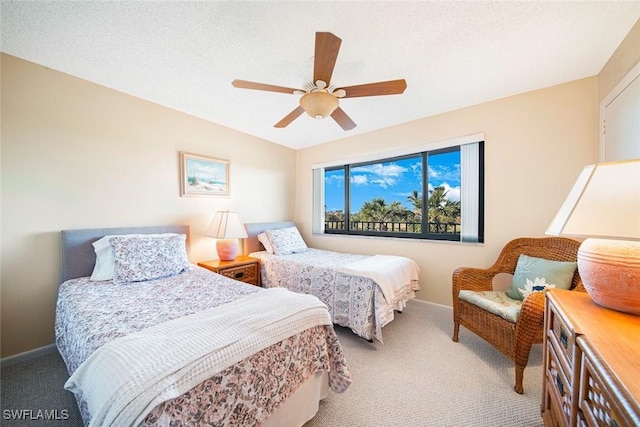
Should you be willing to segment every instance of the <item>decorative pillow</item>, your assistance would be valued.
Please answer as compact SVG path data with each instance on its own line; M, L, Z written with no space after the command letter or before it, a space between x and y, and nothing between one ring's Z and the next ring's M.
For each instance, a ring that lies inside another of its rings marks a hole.
M146 235L125 237L117 236L110 239L114 254L115 262L115 268L113 280L114 284L123 284L151 280L174 275L191 270L191 265L188 260L185 245L186 238L184 234L175 235L153 236Z
M308 248L301 236L296 226L292 227L270 230L265 232L273 248L275 255L284 255L293 253L306 251Z
M547 284L545 278L536 277L533 282L527 278L526 283L524 289L517 289L521 294L524 300L530 293L535 292L539 292L543 291L547 289L556 288L556 284Z
M270 254L274 254L274 249L266 233L259 233L257 237L259 242L262 244L266 251Z
M154 237L176 235L175 233L163 233L161 234L137 234L115 235L108 235L101 238L93 243L94 250L96 254L96 262L90 280L93 281L97 281L112 280L114 275L115 267L115 261L113 248L110 242L111 238L116 237L126 237L147 236Z
M506 293L510 298L522 300L532 292L538 291L542 291L548 288L570 289L574 273L577 267L577 262L571 262L553 261L524 255L520 255L511 285Z

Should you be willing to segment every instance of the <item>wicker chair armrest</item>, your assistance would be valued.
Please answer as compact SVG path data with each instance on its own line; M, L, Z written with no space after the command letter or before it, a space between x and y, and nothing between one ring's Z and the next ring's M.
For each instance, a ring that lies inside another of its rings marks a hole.
M530 346L534 343L541 342L543 333L544 323L544 314L545 292L533 292L524 299L521 309L520 316L516 324L515 338L516 342L516 349L528 349L521 354L517 350L515 357L517 363L523 366L527 364Z
M544 316L545 292L531 292L524 300L521 309L521 313L518 322L518 326L524 327L535 328L539 326L539 328L543 328Z

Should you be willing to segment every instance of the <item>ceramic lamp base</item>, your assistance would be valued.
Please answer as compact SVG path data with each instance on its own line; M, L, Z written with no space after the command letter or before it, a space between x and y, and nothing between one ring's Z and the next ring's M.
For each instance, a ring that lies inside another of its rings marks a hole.
M593 301L602 306L622 312L640 315L640 242L599 239L587 239L581 245L578 252L578 269L584 286Z
M218 239L216 242L216 248L219 259L223 261L231 261L235 259L239 252L239 244L238 239Z

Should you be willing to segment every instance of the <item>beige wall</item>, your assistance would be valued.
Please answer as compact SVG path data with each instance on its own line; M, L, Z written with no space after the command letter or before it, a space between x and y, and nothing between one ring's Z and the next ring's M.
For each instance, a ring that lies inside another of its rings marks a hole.
M216 258L213 239L202 236L216 209L238 210L246 222L281 220L292 217L295 180L295 151L257 138L6 55L2 55L1 216L1 320L2 358L52 343L56 294L59 272L59 233L60 229L169 224L191 224L191 261ZM179 150L231 160L231 196L227 198L179 198Z
M297 154L296 222L301 225L304 237L311 246L333 250L372 254L395 254L410 257L419 263L421 289L417 298L447 305L451 304L451 273L459 266L488 267L508 240L522 236L542 236L584 165L595 162L597 157L597 79L593 77L503 99L415 121L383 130L301 150ZM485 133L485 243L480 245L399 239L311 235L312 164L417 145L480 132Z
M53 324L59 264L59 233L60 229L180 223L192 225L192 261L215 257L212 241L202 235L216 209L238 209L246 222L283 220L294 216L310 246L359 253L391 253L412 257L420 264L422 289L418 298L450 305L450 275L457 266L489 266L506 241L518 236L541 236L583 166L597 160L597 105L640 59L640 22L636 24L598 76L463 109L296 152L256 138L2 54L1 163L1 317L2 357L53 343ZM311 235L311 164L408 147L479 132L485 132L486 184L484 245ZM179 198L177 151L187 151L231 160L231 198Z
M598 102L602 101L614 88L631 70L640 60L640 18L635 24L605 65L598 76Z

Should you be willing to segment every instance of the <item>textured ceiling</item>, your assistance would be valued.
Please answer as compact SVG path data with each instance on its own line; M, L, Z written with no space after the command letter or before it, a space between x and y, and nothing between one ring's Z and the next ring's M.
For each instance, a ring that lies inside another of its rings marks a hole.
M420 2L273 2L71 2L1 1L1 48L3 52L287 146L300 148L363 133L455 109L598 74L640 15L640 2L593 1L550 2L464 2L454 1ZM316 120L303 114L284 130L272 126L297 106L299 96L232 88L231 80L241 79L301 89L312 80L315 31L330 31L343 40L331 83L339 87L405 77L408 86L403 95L343 99L340 106L358 125L346 133L332 119Z

